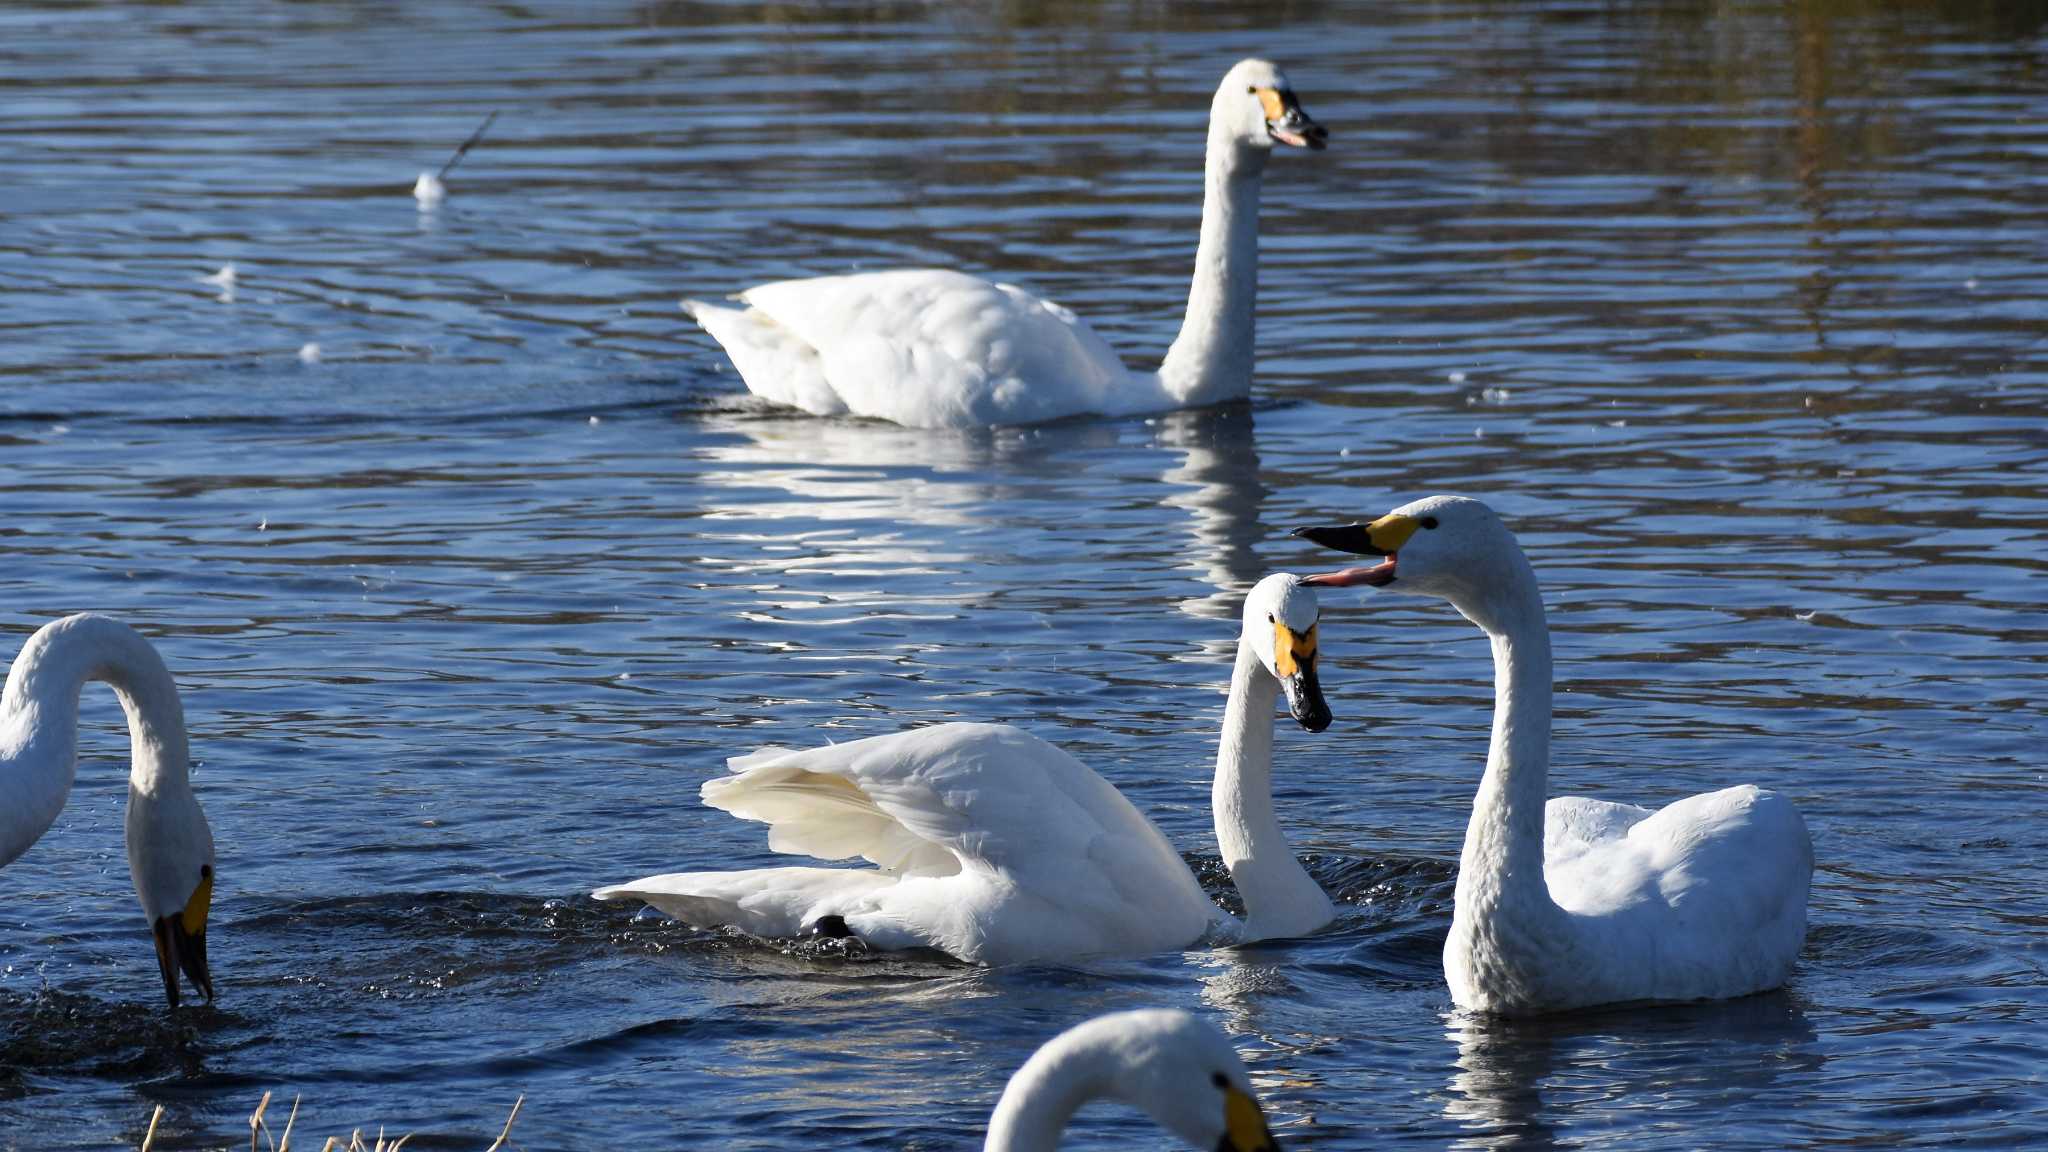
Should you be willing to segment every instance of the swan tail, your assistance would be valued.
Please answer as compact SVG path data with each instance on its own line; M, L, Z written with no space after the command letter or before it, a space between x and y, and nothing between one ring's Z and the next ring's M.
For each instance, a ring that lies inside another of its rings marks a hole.
M722 346L750 392L774 403L795 407L816 415L841 415L849 410L827 379L819 352L759 309L729 307L685 299L680 307Z
M763 938L786 938L805 934L823 917L853 913L862 898L895 884L895 878L872 870L789 867L730 872L670 873L597 889L592 897L606 901L639 901L696 928L712 928L730 926Z

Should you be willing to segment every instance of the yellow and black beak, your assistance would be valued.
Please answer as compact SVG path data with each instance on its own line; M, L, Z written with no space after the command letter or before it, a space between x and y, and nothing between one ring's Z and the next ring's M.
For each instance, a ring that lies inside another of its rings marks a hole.
M1217 1145L1216 1152L1278 1152L1278 1145L1269 1128L1260 1105L1252 1096L1233 1087L1224 1089L1225 1099L1225 1130Z
M1291 89L1256 88L1253 93L1258 97L1265 115L1267 131L1274 140L1291 146L1319 150L1327 147L1328 131L1304 112Z
M1291 716L1305 729L1311 732L1321 732L1331 724L1332 714L1320 687L1316 671L1317 627L1313 625L1304 633L1296 634L1286 624L1275 621L1275 671L1287 700Z
M1302 584L1319 587L1344 587L1359 585L1382 587L1392 583L1397 575L1397 553L1420 526L1415 518L1399 514L1390 514L1368 524L1297 528L1293 534L1323 546L1353 554L1386 557L1384 563L1303 577Z
M175 1009L181 1003L178 976L180 970L210 1003L214 994L205 948L205 930L211 895L212 874L210 866L202 872L201 882L180 913L159 918L153 926L156 952L169 1006Z

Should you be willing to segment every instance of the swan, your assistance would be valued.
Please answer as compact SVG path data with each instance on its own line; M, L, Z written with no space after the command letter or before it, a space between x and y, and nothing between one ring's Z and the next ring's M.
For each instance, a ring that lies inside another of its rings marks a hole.
M1102 1015L1069 1029L1041 1046L1011 1077L990 1118L984 1152L1053 1152L1071 1115L1088 1100L1107 1097L1132 1104L1201 1152L1278 1152L1240 1056L1216 1028L1181 1010L1147 1009Z
M106 616L79 613L46 625L32 635L12 664L0 697L0 794L0 868L12 863L38 841L63 809L75 776L79 696L86 681L100 680L113 687L129 723L132 760L125 840L132 879L153 935L167 1000L173 1009L180 1003L179 971L210 1001L214 995L205 949L205 928L212 894L215 854L209 826L190 785L187 734L177 687L155 647L128 626Z
M1404 506L1370 524L1299 529L1297 535L1342 551L1387 558L1381 564L1304 578L1315 587L1366 585L1443 598L1492 638L1496 694L1491 746L1465 837L1443 966L1455 1003L1472 1011L1531 1014L1622 1002L1728 998L1776 988L1786 981L1802 946L1813 859L1805 822L1787 798L1746 784L1680 800L1658 810L1583 798L1546 799L1551 725L1552 661L1543 603L1532 568L1502 520L1482 502L1455 496L1434 496Z
M771 850L831 860L862 856L875 868L788 867L659 875L594 891L598 900L639 900L696 927L735 926L757 937L848 936L880 949L932 948L972 963L998 964L1171 950L1204 941L1235 942L1308 934L1335 915L1328 897L1295 859L1273 812L1270 775L1275 701L1284 689L1292 717L1312 732L1330 723L1315 666L1319 610L1315 594L1290 574L1265 577L1247 596L1213 783L1212 808L1222 856L1245 903L1247 919L1239 924L1216 907L1163 834L1110 784L1062 750L1012 725L951 723L800 751L772 746L728 761L730 775L702 785L703 803L768 825Z
M1253 366L1259 198L1266 160L1276 144L1320 150L1328 133L1303 111L1282 71L1269 61L1247 58L1228 71L1212 100L1201 233L1183 327L1157 372L1135 372L1075 313L1016 287L942 269L895 270L766 283L739 294L740 308L685 299L681 307L723 347L751 393L817 415L855 415L926 428L1033 423L1081 414L1126 415L1213 404L1248 397Z

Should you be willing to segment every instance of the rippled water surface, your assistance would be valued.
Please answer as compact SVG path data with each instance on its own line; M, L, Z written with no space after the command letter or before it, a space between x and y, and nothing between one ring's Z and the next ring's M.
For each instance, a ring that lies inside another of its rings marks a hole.
M132 1147L160 1103L159 1149L234 1145L261 1093L303 1094L300 1134L386 1124L423 1148L482 1148L521 1093L523 1147L968 1148L1009 1071L1052 1031L1114 1007L1187 1005L1233 1032L1292 1148L2013 1146L2047 1141L2048 622L2048 14L2032 3L1473 4L71 5L0 11L0 650L68 610L115 612L153 636L181 683L221 866L210 943L219 1002L167 1014L120 843L126 737L110 693L92 688L80 781L58 825L0 877L0 1148ZM762 832L695 803L725 755L958 719L1010 719L1062 744L1120 785L1212 879L1207 779L1240 594L1263 571L1328 565L1286 532L1443 489L1484 496L1511 518L1545 583L1559 659L1556 790L1651 803L1744 780L1789 792L1809 819L1819 860L1808 949L1788 990L1736 1002L1499 1024L1452 1013L1437 958L1492 700L1484 641L1441 603L1366 594L1325 596L1324 675L1337 726L1280 736L1280 813L1343 914L1318 938L1253 949L1012 970L793 954L587 900L589 888L654 871L770 863ZM791 274L936 263L1023 281L1082 312L1136 363L1156 359L1177 328L1194 243L1206 103L1224 68L1252 52L1282 60L1332 149L1277 157L1266 181L1256 402L1218 410L962 435L784 415L758 406L674 302ZM1080 1116L1072 1147L1165 1147L1140 1119L1106 1106ZM428 213L407 194L492 109L501 115Z

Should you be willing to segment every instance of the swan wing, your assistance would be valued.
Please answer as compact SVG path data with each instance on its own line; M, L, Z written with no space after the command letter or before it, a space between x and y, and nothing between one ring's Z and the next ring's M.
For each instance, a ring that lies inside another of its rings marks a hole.
M1630 828L1654 813L1651 808L1581 797L1557 797L1548 801L1545 808L1544 857L1547 871L1568 866L1585 853L1603 844L1627 835Z
M772 850L830 860L860 857L891 873L944 877L966 869L1004 873L1019 882L1067 879L1075 861L1188 875L1184 863L1159 831L1111 785L1062 750L1012 725L951 723L809 750L764 749L728 763L733 774L704 784L703 801L741 818L768 823Z
M924 427L955 427L1043 421L1081 413L1130 411L1165 402L1157 384L1132 376L1107 344L1075 313L1014 286L940 269L913 269L773 282L743 292L746 322L697 304L692 313L730 353L750 389L765 398L821 413L843 412Z
M1607 839L1545 872L1557 905L1582 918L1607 983L1636 999L1720 998L1776 987L1787 978L1803 943L1813 858L1808 830L1795 807L1781 795L1744 785L1683 799L1632 823L1623 835Z
M1056 747L1008 725L946 724L817 749L767 748L729 761L730 775L705 783L702 797L710 806L768 825L772 850L830 860L865 858L874 869L774 868L735 873L679 873L601 889L599 899L639 898L694 925L734 924L764 937L794 935L828 915L839 916L857 937L884 948L934 947L966 960L995 963L1096 954L1153 951L1194 943L1223 918L1164 836L1107 782Z

